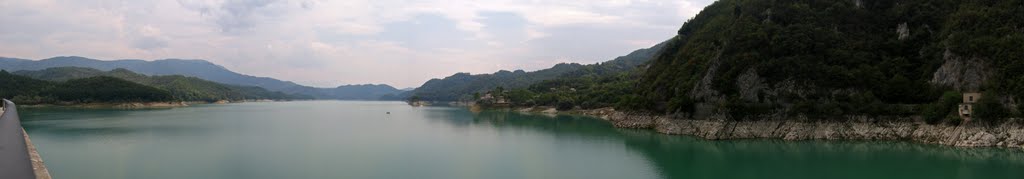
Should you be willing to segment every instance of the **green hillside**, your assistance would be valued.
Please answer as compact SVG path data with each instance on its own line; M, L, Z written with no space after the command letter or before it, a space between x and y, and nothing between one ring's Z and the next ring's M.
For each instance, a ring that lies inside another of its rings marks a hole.
M0 71L0 92L0 97L10 99L19 104L64 103L118 102L155 102L170 101L174 98L166 91L151 87L116 78L108 77L93 77L70 80L63 82L50 82L12 74L5 71Z
M387 99L397 99L393 97L403 92L390 86L382 84L374 85L344 85L333 88L320 88L300 85L289 81L284 81L272 78L251 76L231 71L224 67L204 60L194 59L165 59L148 61L135 59L111 60L100 60L75 56L62 56L44 59L32 60L0 57L0 70L17 71L38 71L50 68L71 67L78 67L108 71L118 69L126 69L139 74L155 76L160 75L180 75L198 78L230 86L239 86L240 88L254 90L251 86L262 88L266 91L282 92L298 98L334 99L351 100L375 100L380 99L384 96L392 96ZM96 70L75 71L73 70L68 73L57 74L60 76L42 77L48 79L74 79L88 76ZM267 93L262 90L252 91L252 93L259 94L258 98L270 98L279 94Z
M512 72L503 70L492 74L471 75L467 73L460 73L441 79L432 79L410 93L427 101L446 101L467 100L472 98L473 94L482 93L499 87L509 89L526 88L545 81L552 81L546 83L571 83L569 81L587 80L591 81L608 76L613 76L626 71L630 71L647 62L663 46L659 44L650 48L640 49L624 56L602 63L584 65L572 63L557 64L551 68L530 72L519 70ZM552 86L550 84L541 86Z
M504 70L491 74L484 74L472 75L468 73L458 73L442 79L433 79L428 81L411 93L422 99L434 101L456 101L462 99L467 99L471 94L500 86L509 87L524 87L536 82L548 79L552 79L562 74L581 68L584 65L575 64L558 64L551 68L532 72L526 72L522 70L518 70L513 72Z
M632 98L636 98L635 91L636 81L643 72L642 66L650 61L666 43L661 43L649 48L637 50L627 55L619 57L613 60L597 64L587 65L577 70L566 73L556 78L542 81L531 85L524 89L512 89L505 94L511 102L523 105L555 106L563 110L578 106L584 108L614 107L627 104L621 101L628 101Z
M69 80L42 91L41 94L45 94L52 95L57 101L69 101L86 103L95 102L155 102L170 101L174 98L166 91L151 87L112 77L99 76Z
M660 55L651 63L638 86L647 101L637 105L641 109L700 118L714 114L727 114L735 120L754 119L761 115L783 114L788 115L805 115L815 119L836 118L846 115L924 115L929 121L938 122L953 113L954 97L963 92L984 92L984 101L976 115L981 119L999 119L1011 115L1024 93L1024 19L1024 3L1019 0L991 1L917 0L887 1L841 1L819 0L784 1L722 0L709 6L682 27ZM944 93L950 97L940 100Z
M986 121L995 121L1020 115L1024 106L1017 103L1024 98L1024 31L1024 4L1021 0L1001 1L963 1L941 0L864 1L791 0L787 1L721 0L709 6L679 29L677 36L664 43L664 47L644 67L613 73L581 73L590 75L565 76L537 83L529 87L506 90L499 94L510 99L513 104L557 106L561 109L613 107L622 110L641 111L672 115L684 118L704 119L710 116L723 116L732 120L753 120L779 117L794 118L804 116L810 119L842 119L848 116L921 116L930 123L959 122L954 113L962 92L982 92L984 97L975 107L974 117Z
M12 99L16 96L23 95L34 95L38 93L42 89L47 88L53 85L52 83L23 76L13 75L6 71L0 70L0 97L8 99Z
M239 86L227 85L209 81L193 77L189 77L178 75L156 76L149 76L140 74L124 69L116 69L109 71L102 71L90 68L74 67L56 67L37 71L19 71L14 73L16 74L49 81L64 81L89 77L106 76L122 79L168 91L176 100L191 101L211 101L228 100L263 99L290 99L295 97L278 92L271 92L258 87Z

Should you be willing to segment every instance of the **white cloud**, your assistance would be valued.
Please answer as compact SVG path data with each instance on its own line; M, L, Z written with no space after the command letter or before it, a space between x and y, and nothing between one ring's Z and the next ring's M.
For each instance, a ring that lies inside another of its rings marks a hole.
M542 1L505 0L472 1L450 0L186 0L166 1L73 0L0 1L0 23L5 24L0 30L0 56L40 59L62 55L75 55L106 59L138 58L143 59L182 58L206 59L242 73L260 76L267 76L319 86L333 86L349 83L387 83L402 87L417 86L431 78L440 78L456 72L488 73L501 69L541 69L560 62L594 62L607 60L671 37L682 23L712 1L624 0L595 1L589 0ZM509 13L510 19L488 19L491 12ZM445 24L415 25L416 21L435 16L445 19L420 22Z

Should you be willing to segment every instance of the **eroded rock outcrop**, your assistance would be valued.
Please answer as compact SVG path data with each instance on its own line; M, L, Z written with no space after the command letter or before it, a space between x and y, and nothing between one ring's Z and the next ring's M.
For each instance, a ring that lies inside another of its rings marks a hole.
M947 48L943 54L944 62L942 66L934 73L932 78L929 82L937 85L948 86L963 91L978 91L982 84L987 80L990 75L988 69L981 58L975 57L968 58L952 52Z
M836 121L813 121L799 118L790 120L776 119L768 119L756 121L737 121L725 120L726 116L712 116L704 120L678 119L667 116L620 112L606 108L602 109L584 111L583 114L599 117L611 122L614 126L622 128L638 128L653 129L661 133L680 135L689 135L713 140L732 139L771 138L789 140L906 140L924 143L966 147L995 147L1024 148L1024 124L1019 120L1014 120L995 126L971 124L961 126L939 125L931 125L908 118L903 118L880 120L862 116L852 116Z
M899 25L898 24L897 32L898 36L898 40L905 40L910 37L910 32L908 24L905 22Z

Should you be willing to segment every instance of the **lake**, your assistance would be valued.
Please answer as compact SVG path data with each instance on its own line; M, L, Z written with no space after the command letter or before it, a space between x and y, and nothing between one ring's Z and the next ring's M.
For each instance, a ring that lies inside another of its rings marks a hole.
M599 119L589 117L564 115L550 116L504 111L473 112L460 107L412 107L400 102L303 101L206 105L168 109L133 110L47 108L19 108L23 124L55 178L104 179L137 178L482 178L493 179L516 178L802 178L1024 178L1024 151L1017 149L969 149L901 142L836 141L802 141L794 142L768 139L711 141L685 136L662 135L648 130L618 129Z

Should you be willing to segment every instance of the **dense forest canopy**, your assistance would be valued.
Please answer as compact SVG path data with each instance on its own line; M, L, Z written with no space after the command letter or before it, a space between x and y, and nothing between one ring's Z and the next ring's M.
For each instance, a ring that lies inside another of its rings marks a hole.
M603 63L582 65L583 64L567 63L557 64L551 68L530 72L526 72L522 70L510 71L501 71L491 74L472 75L467 73L460 73L441 79L432 79L410 93L423 100L436 101L447 101L470 100L474 94L484 93L498 87L509 89L526 88L544 81L548 83L561 83L556 81L562 81L579 78L594 79L610 75L616 75L621 72L633 70L638 66L647 62L663 45L659 44L649 48L637 50L627 55Z
M34 79L27 77L15 75L5 71L0 71L0 92L0 97L13 100L18 103L23 104L58 103L82 103L105 102L159 102L170 101L175 99L166 91L116 78L100 76L69 80L62 82L52 82Z
M484 74L472 75L468 73L457 73L451 76L441 79L433 79L426 82L420 87L411 92L422 100L437 101L451 101L466 100L469 95L475 93L485 91L499 86L510 87L524 87L542 80L552 79L562 74L578 69L584 65L574 64L558 64L551 68L532 72L526 72L522 70L510 71L503 70L492 74Z
M309 97L289 95L279 92L272 92L259 87L227 85L192 77L177 75L155 76L147 76L123 69L116 69L109 71L102 71L90 68L74 67L56 67L35 71L19 71L12 73L3 70L0 74L0 97L6 98L22 104L65 103L98 103L192 101L200 101L211 102L225 100L232 101L266 99L278 100L289 99L300 99Z
M222 100L236 101L250 99L290 99L299 97L278 92L272 92L258 87L227 85L201 79L194 77L189 77L178 75L150 76L136 73L128 70L119 68L108 71L102 71L90 68L76 67L57 67L34 71L18 71L13 73L15 74L45 80L60 82L76 79L103 76L118 78L144 85L155 87L169 92L177 101L205 101L210 102Z
M742 118L747 114L784 113L828 116L851 115L912 115L936 108L949 109L949 103L940 104L939 99L946 93L985 91L987 99L1004 99L1019 100L1024 90L1021 85L1024 45L1024 7L1019 0L1001 1L906 0L898 1L829 1L823 0L769 1L723 0L712 4L681 28L678 35L652 63L640 84L640 90L650 102L644 109L672 113L729 113L735 118ZM952 111L938 110L935 115L943 116ZM1014 107L1016 103L1007 103L1006 107ZM1005 117L1000 114L992 118Z
M172 95L166 91L117 78L104 76L99 76L69 80L62 83L57 83L51 88L45 89L39 93L51 95L58 101L69 101L85 103L96 102L161 102L170 101L174 99Z

